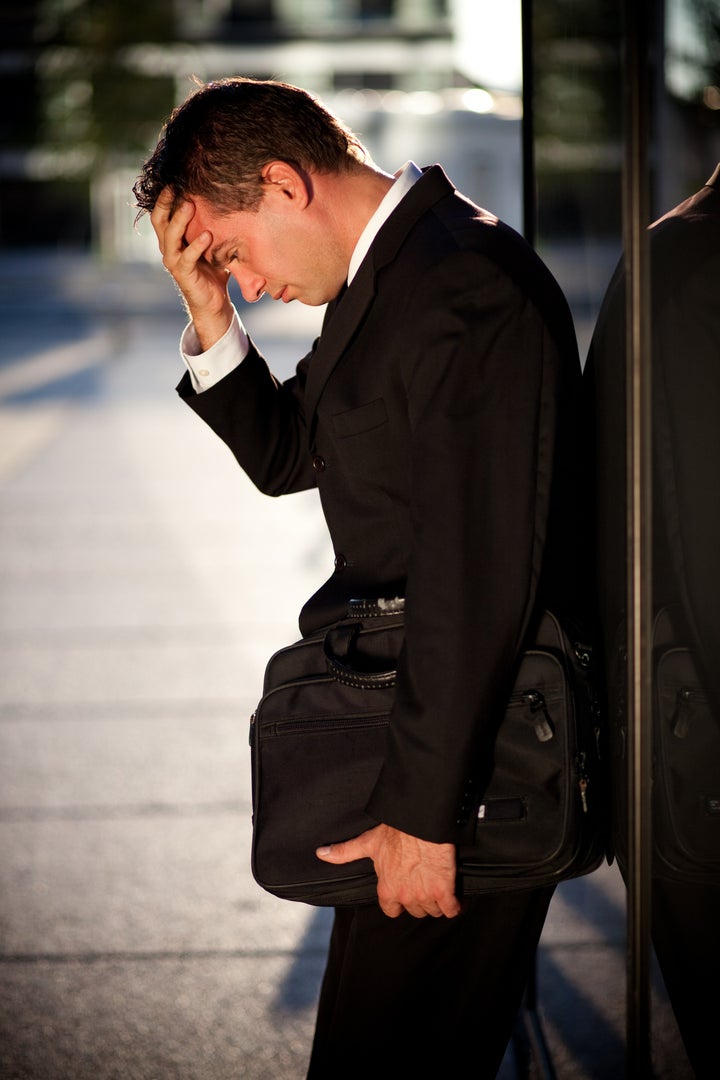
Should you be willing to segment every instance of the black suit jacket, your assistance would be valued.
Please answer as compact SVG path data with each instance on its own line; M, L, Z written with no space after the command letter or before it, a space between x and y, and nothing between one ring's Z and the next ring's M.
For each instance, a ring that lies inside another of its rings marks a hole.
M720 416L720 164L702 189L660 219L650 229L652 308L656 487L655 595L658 607L673 602L679 604L707 686L720 711Z
M680 615L677 630L683 643L693 646L707 686L720 713L720 504L718 489L720 454L720 164L703 188L656 221L649 229L652 346L653 532L652 542L654 610L671 605ZM596 385L598 425L599 589L608 656L612 658L623 632L626 606L625 449L625 293L622 263L608 288L593 337L588 372ZM622 687L611 688L611 694L622 693Z
M540 603L564 612L578 605L578 537L582 464L576 453L574 405L580 374L573 327L565 300L550 274L521 237L458 194L437 165L423 175L383 225L351 285L328 308L320 337L291 380L279 386L255 347L237 369L201 395L195 395L186 376L178 389L190 406L224 439L252 480L267 494L277 495L317 485L336 554L336 571L303 608L300 624L304 634L343 615L350 597L406 596L406 637L384 767L368 808L372 817L434 842L454 841L463 789L479 758L487 760L516 658L532 614Z

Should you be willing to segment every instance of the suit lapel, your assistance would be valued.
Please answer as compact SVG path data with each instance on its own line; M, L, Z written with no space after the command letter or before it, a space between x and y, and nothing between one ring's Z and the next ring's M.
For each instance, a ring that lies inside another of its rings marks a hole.
M315 416L322 393L333 370L350 343L374 299L377 272L393 261L406 237L418 220L433 204L455 191L440 166L432 166L415 184L380 229L352 282L328 310L318 344L309 362L305 395L305 414L310 440L314 438Z
M332 310L328 311L318 343L309 363L305 394L305 411L308 431L313 432L316 409L324 388L331 373L347 347L372 302L375 293L374 286L375 275L372 263L368 256L364 261L352 283L333 304Z

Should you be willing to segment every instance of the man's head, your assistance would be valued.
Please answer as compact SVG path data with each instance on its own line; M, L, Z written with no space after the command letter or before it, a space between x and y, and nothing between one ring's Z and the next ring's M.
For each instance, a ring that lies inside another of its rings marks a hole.
M303 173L339 173L349 171L367 156L362 145L350 131L307 92L284 83L238 77L223 79L202 86L172 113L133 190L140 212L152 210L162 189L170 186L177 202L200 195L220 213L256 209L263 195L263 167L273 160L285 161Z

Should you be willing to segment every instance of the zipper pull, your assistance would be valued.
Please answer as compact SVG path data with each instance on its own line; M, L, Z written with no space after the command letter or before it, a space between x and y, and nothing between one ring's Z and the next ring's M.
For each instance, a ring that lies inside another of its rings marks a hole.
M522 694L523 703L529 706L531 713L534 717L533 727L539 741L546 742L554 737L554 728L542 693L534 689Z
M588 669L590 666L592 658L592 648L579 642L574 642L574 654L580 666L584 669Z
M253 742L253 733L254 727L256 720L256 714L254 711L251 715L249 725L249 744L252 748Z
M688 687L680 687L677 692L676 697L676 708L673 716L672 725L672 732L677 738L682 739L686 738L689 732L692 715L690 704L692 692Z
M586 772L585 766L586 760L586 756L585 752L581 752L578 757L579 782L578 783L583 813L588 814L588 808L587 791L589 784L589 779Z

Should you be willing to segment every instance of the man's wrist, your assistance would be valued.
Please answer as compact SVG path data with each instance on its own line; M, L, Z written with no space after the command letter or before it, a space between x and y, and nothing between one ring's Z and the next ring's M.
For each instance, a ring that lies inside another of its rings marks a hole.
M180 350L183 360L189 372L193 387L197 393L208 389L227 375L244 359L249 349L249 340L244 327L234 307L231 307L231 322L221 337L208 349L202 349L202 341L194 323L190 322L185 328L181 337Z
M188 315L194 326L201 352L207 352L225 336L233 320L235 312L234 306L229 302L216 314L209 314L205 311L199 315L194 315L192 311L188 308Z

